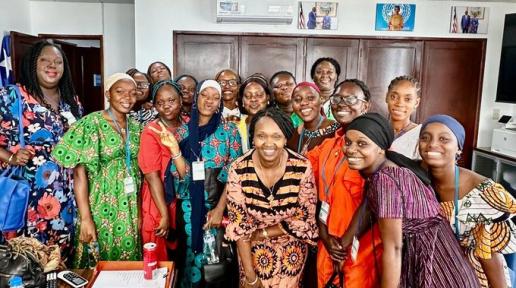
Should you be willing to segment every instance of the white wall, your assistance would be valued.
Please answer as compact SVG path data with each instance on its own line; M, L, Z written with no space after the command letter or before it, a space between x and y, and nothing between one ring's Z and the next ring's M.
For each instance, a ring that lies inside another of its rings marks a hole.
M103 35L104 55L104 77L107 77L113 73L118 72L124 72L129 68L134 67L134 4L75 3L67 2L30 1L31 28L31 33L35 35L40 33L55 34L86 35Z
M478 139L478 146L490 146L492 128L497 127L496 120L492 120L493 109L499 109L501 114L511 114L516 117L516 104L494 103L495 97L501 49L504 15L516 12L516 3L467 2L449 1L411 1L417 3L416 12L415 28L413 32L396 32L374 31L376 0L353 0L339 1L338 14L338 29L331 31L318 31L297 30L297 16L291 25L230 24L219 24L215 22L216 1L198 0L181 1L159 0L153 0L151 6L148 0L135 0L135 46L136 66L140 69L146 69L151 62L160 60L171 66L173 51L173 30L203 31L244 32L283 33L349 35L380 36L435 37L457 37L488 38L487 45ZM479 6L490 7L488 35L462 35L449 33L449 26L451 6Z
M0 0L0 38L9 31L16 31L24 33L30 33L30 15L27 11L29 10L29 0Z

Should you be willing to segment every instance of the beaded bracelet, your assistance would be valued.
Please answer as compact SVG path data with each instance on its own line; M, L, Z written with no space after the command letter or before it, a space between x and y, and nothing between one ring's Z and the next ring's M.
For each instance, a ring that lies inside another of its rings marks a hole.
M253 286L257 283L258 279L258 277L256 274L255 280L251 282L248 282L247 280L247 276L246 279L246 283L249 285Z

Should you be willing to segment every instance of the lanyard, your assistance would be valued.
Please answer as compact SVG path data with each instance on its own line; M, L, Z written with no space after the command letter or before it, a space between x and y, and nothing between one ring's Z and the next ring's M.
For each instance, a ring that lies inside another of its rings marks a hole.
M322 178L325 197L326 202L328 202L329 191L335 180L335 177L338 172L340 168L343 164L346 158L344 155L338 162L336 166L333 174L329 183L327 183L326 178L326 170L327 164L326 166L329 157L326 158L322 167ZM339 156L341 152L339 150Z
M459 206L458 208L459 188L459 170L458 166L455 166L455 183L454 202L454 223L455 233L456 237L459 237L460 228L460 224L458 220Z
M129 120L127 118L126 120L126 130L125 149L126 159L125 159L127 171L130 176L131 166L130 143L130 141ZM111 111L111 109L107 109L108 113L114 124L117 130L123 138L123 135L122 130L117 121L113 115Z
M303 126L302 131L302 132L298 140L297 151L299 153L303 152L301 150L301 149L303 142L303 140L305 132L305 128ZM325 118L326 117L321 116L317 125L315 131L318 130ZM309 141L311 140L311 138L310 136L308 141ZM307 144L308 146L309 142Z

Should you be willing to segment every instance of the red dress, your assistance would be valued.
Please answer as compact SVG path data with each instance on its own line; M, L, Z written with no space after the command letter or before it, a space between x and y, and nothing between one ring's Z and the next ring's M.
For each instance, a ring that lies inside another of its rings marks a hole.
M143 173L146 174L159 171L162 183L164 180L165 171L170 160L171 156L170 150L161 143L159 135L152 131L149 127L153 127L158 130L162 130L157 121L159 120L154 120L145 127L141 135L140 142L140 147L138 157L139 166ZM142 198L141 208L142 222L142 241L144 244L148 242L153 242L157 244L157 253L158 261L169 261L167 249L172 250L176 249L177 241L169 241L162 237L155 236L155 229L159 224L161 215L153 200L148 182L145 180L143 183L141 192ZM176 226L175 216L176 206L175 200L168 206L170 227L175 230ZM174 128L168 128L176 137Z

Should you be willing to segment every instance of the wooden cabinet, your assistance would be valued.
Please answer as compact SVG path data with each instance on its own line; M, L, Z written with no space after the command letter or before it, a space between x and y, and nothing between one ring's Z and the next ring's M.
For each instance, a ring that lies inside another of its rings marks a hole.
M419 79L421 64L421 60L423 41L389 40L362 40L360 43L360 57L358 69L359 79L365 82L368 86L371 93L372 105L370 111L379 113L388 118L388 113L385 99L388 86L391 80L400 75L410 75Z
M460 165L470 167L472 149L476 144L476 138L482 86L486 39L409 38L393 37L388 38L349 36L305 35L275 35L255 33L224 34L197 32L180 32L174 32L175 45L174 64L175 74L190 73L200 79L214 76L216 72L224 68L230 67L238 71L243 78L257 72L263 73L267 77L280 70L291 71L296 77L298 82L306 80L311 81L310 68L319 57L333 57L341 64L341 73L339 81L349 78L357 78L364 81L370 89L372 98L372 111L378 112L388 117L385 99L388 85L393 78L402 75L411 75L420 80L422 89L421 103L413 117L414 121L421 122L433 114L448 114L458 119L466 128L466 143Z
M175 76L182 74L192 74L198 81L215 77L216 73L221 70L227 68L231 68L238 71L239 58L238 49L238 36L234 36L186 34L175 35L174 62L173 70Z
M306 42L306 61L304 79L312 82L310 72L311 72L311 68L316 60L322 57L330 57L337 60L341 67L341 73L339 77L339 81L346 79L357 78L358 57L359 41L358 39L329 39L309 38Z

